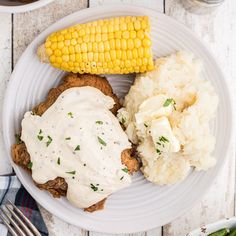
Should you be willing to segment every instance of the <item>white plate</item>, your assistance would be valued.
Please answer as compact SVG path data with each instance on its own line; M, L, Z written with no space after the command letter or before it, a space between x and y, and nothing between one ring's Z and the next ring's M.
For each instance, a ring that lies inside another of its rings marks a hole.
M24 12L34 10L38 8L42 7L48 4L54 0L38 0L38 1L26 4L22 4L17 6L4 6L0 4L0 12L2 12L17 13ZM1 0L2 4L4 3L2 2L8 2L3 0Z
M81 23L97 19L125 15L146 15L150 16L152 23L152 27L153 49L155 57L167 55L181 49L192 51L195 55L203 60L205 64L204 77L212 82L220 98L219 109L215 120L212 125L212 130L216 137L216 148L214 154L218 161L216 166L207 172L194 172L184 181L175 185L162 187L156 186L145 180L140 173L136 174L133 178L133 186L116 193L109 197L106 203L105 210L90 214L74 207L67 202L65 198L57 199L53 199L47 192L39 190L33 183L31 177L23 170L12 163L16 173L23 184L33 197L44 207L55 215L70 223L90 230L109 233L126 233L144 231L159 226L163 225L171 221L193 206L209 188L223 164L226 157L231 134L232 124L232 114L231 103L227 86L221 71L211 54L189 30L180 24L165 15L152 10L126 5L118 6L106 6L88 9L77 12L61 20L50 27L36 38L26 50L18 62L10 80L5 100L3 116L4 138L6 147L10 158L10 148L14 141L14 134L20 131L20 122L25 111L29 110L36 104L43 100L49 89L57 85L64 72L52 68L50 65L41 64L38 60L36 54L36 49L43 41L49 33L76 23ZM115 91L120 95L124 95L127 91L132 80L128 80L121 76L115 78L110 76L109 79Z
M228 228L232 229L236 227L236 217L232 217L232 218L223 219L219 221L209 224L205 226L201 226L201 227L193 231L186 235L189 236L206 236L212 233L224 228Z

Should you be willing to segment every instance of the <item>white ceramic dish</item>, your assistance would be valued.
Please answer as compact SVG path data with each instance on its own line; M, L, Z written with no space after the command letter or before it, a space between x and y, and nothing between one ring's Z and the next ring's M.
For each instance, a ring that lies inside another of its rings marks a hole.
M17 13L29 11L34 10L38 8L42 7L48 4L54 0L38 0L38 1L27 4L23 4L14 6L9 6L1 5L0 3L0 12Z
M192 51L198 57L202 59L205 64L205 69L202 76L211 81L219 95L220 101L216 119L212 123L212 131L216 137L216 148L214 154L218 160L217 165L207 172L192 172L185 181L174 185L161 187L156 186L145 180L143 176L139 173L134 176L132 186L114 194L108 198L104 210L90 214L74 207L65 198L53 199L46 191L41 191L34 185L31 177L23 170L12 163L15 171L22 183L34 198L44 207L55 215L70 223L89 230L110 233L127 233L143 231L166 224L180 215L193 206L209 188L223 164L226 157L232 129L232 113L231 102L226 82L219 67L210 53L188 29L165 15L148 9L126 5L107 6L83 10L70 15L51 26L34 40L25 51L16 66L10 80L5 98L3 116L4 138L10 160L10 149L15 140L13 135L20 131L20 122L25 111L29 110L36 104L43 100L49 89L57 85L64 72L55 69L48 65L39 63L36 54L36 49L44 40L49 33L76 23L81 23L101 18L105 18L123 15L148 15L151 20L152 27L153 49L155 57L167 55L181 49ZM133 80L124 76L107 76L117 95L122 96L127 92Z
M223 219L221 220L205 226L203 226L193 231L186 235L187 236L205 236L209 235L209 234L217 231L224 228L229 228L231 229L236 227L236 217L232 217L232 218Z

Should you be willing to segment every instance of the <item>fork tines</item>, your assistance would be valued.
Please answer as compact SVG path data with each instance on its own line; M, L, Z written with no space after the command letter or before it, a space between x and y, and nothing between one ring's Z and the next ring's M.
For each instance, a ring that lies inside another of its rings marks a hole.
M37 229L21 211L9 200L8 201L9 205L5 205L5 208L1 207L0 210L0 220L1 218L3 224L7 227L10 233L14 236L41 236L41 235Z

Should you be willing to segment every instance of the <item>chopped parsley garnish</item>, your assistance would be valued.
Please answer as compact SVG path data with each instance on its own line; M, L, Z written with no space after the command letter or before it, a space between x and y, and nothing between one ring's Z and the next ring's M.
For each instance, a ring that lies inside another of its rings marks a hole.
M104 189L101 189L102 192Z
M161 151L158 149L156 149L156 152L160 155L161 155Z
M124 117L122 117L121 122L123 125L125 124L126 120Z
M155 142L159 145L163 145L159 142Z
M73 113L71 112L69 112L68 115L70 118L73 118Z
M58 157L57 162L57 163L59 166L61 162L60 161L60 157Z
M99 142L99 143L105 146L107 145L105 141L101 138L99 136L97 137Z
M51 143L53 139L49 136L47 136L48 140L46 143L47 148Z
M65 172L68 174L70 174L75 175L76 173L75 169L74 171Z
M176 103L174 99L173 98L170 98L166 99L166 100L163 105L165 107L170 106L168 105L173 105L176 110L175 106L176 104Z
M125 177L123 176L119 179L121 180Z
M148 126L145 122L144 125L145 127L149 127Z
M77 145L75 149L75 151L79 151L80 149L80 145Z
M128 173L128 168L123 168L122 171L125 171L123 172Z
M20 134L15 134L15 140L16 144L18 144L22 143L20 136Z
M160 142L165 142L163 143L168 142L170 141L165 137L163 136L160 136L159 139Z
M41 141L42 141L44 137L40 135L38 135L37 138Z
M91 188L94 192L98 190L98 186L97 188L94 184L90 183L90 186Z
M64 139L66 140L71 140L71 137L67 137L67 138Z
M33 111L31 111L31 115L35 115L37 114Z
M27 169L32 169L33 163L34 162L29 162L27 166L29 168Z
M83 164L83 166L86 166L86 164Z
M40 141L42 141L44 137L45 136L40 135L42 134L42 130L40 129L38 134L37 137Z
M99 120L94 123L102 125L103 123L104 122Z

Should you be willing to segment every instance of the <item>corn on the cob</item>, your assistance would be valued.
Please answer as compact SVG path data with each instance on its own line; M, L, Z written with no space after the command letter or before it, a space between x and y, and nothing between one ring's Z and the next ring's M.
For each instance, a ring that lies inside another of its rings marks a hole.
M138 73L152 70L154 66L152 56L150 35L150 24L148 16L125 16L108 19L100 20L84 24L79 24L52 34L47 38L45 44L40 46L38 50L38 56L42 62L50 62L55 67L67 71L78 73L105 74L115 74Z

